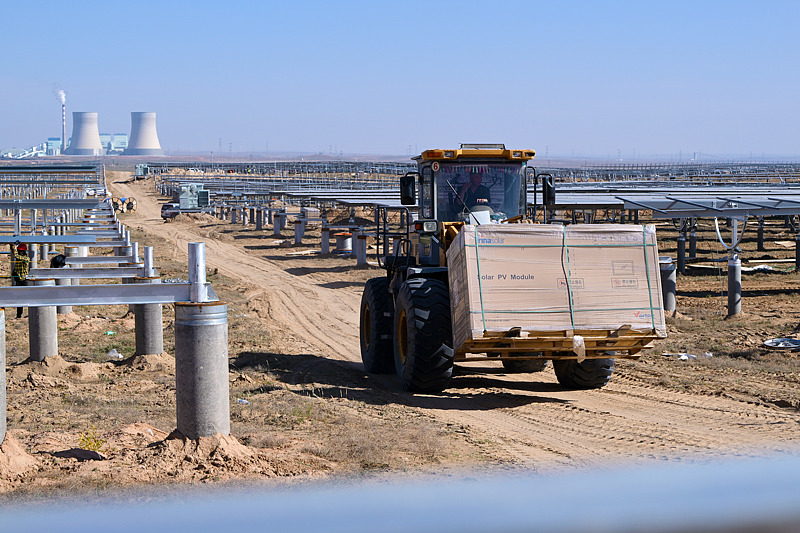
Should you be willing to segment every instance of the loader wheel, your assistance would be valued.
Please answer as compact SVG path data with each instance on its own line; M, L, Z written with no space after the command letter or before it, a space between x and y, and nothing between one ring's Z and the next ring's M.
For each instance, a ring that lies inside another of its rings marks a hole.
M385 276L367 280L362 296L360 316L360 340L362 361L366 371L370 373L381 374L391 373L395 369L394 365L392 335L392 305L388 290L388 281Z
M394 322L394 353L395 367L404 390L423 392L440 392L447 387L452 377L454 352L452 341L449 293L446 285L438 280L417 278L406 281L402 284L396 299L396 314Z
M580 363L575 360L554 360L553 363L554 370L559 383L563 386L572 389L590 389L601 388L607 384L611 377L614 367L614 359L587 359Z
M502 361L503 366L506 371L510 373L529 373L540 372L546 369L548 365L548 359L511 360L506 359ZM516 355L520 356L523 355L542 355L541 352L535 352L533 353L515 353L511 354L512 357Z

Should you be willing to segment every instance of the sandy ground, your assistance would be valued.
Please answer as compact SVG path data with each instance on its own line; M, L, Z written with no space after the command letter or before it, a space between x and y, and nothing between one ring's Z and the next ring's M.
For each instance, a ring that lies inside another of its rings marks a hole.
M188 242L205 241L208 265L227 285L214 287L231 306L231 343L232 437L189 442L171 434L170 410L174 408L174 384L169 381L174 366L168 353L118 362L88 361L66 352L46 364L25 363L21 347L9 354L9 436L0 455L0 490L38 492L65 488L64 474L74 486L115 487L149 483L178 483L240 479L315 479L341 474L439 472L499 467L540 473L656 460L683 461L797 452L800 441L800 366L796 353L766 351L761 344L766 338L795 336L800 316L800 279L795 273L745 275L745 314L726 321L721 313L720 279L714 275L679 279L679 316L669 320L669 337L638 361L619 360L612 381L603 390L564 391L550 369L536 374L508 374L496 363L461 364L450 388L440 395L402 393L393 376L369 376L361 368L358 335L358 312L363 282L382 273L375 267L355 269L354 260L299 253L319 247L312 230L302 246L283 246L267 231L259 233L202 215L181 217L166 224L159 216L160 203L150 181L133 182L120 173L110 186L116 196L136 196L139 210L123 220L143 234L159 239L161 262L185 263ZM84 382L97 389L98 379L103 388L128 387L145 409L101 419L71 414ZM70 331L101 331L109 324L89 317L67 319ZM84 457L90 422L100 428L100 457ZM662 254L670 252L670 226L658 233ZM661 352L714 355L682 361ZM131 329L130 317L113 319L115 327ZM248 411L235 397L247 394L254 408ZM14 347L20 327L11 325L7 334ZM710 258L717 254L710 240L700 247ZM73 424L52 423L66 416ZM172 328L165 310L165 332ZM310 403L292 406L298 397Z

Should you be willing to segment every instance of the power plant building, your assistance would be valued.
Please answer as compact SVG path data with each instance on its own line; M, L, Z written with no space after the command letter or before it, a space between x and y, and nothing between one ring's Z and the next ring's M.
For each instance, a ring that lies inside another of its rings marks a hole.
M124 133L115 133L113 136L113 147L114 151L124 151L128 146L128 134Z
M131 112L131 132L127 147L122 155L163 155L163 149L161 148L156 129L156 113L152 112Z

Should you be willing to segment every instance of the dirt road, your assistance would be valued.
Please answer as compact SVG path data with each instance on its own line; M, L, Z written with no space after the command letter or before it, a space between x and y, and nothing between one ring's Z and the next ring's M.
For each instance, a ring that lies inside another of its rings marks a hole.
M396 404L411 406L438 420L464 428L472 442L495 460L545 471L567 467L595 467L617 461L717 458L790 451L797 451L800 440L800 413L794 408L781 408L761 402L742 401L725 394L677 390L657 385L640 362L620 361L609 386L597 391L564 391L557 383L551 369L535 375L507 375L501 367L484 364L461 365L450 389L439 395L413 395L400 392L390 376L373 381L388 390ZM305 269L298 275L303 259L274 258L244 247L234 239L218 240L210 228L190 222L163 223L159 215L159 207L151 182L127 182L127 176L110 185L115 196L134 196L138 199L137 225L174 243L176 257L185 256L188 242L205 241L208 266L242 282L251 306L258 310L266 325L299 351L342 362L341 379L361 378L358 333L358 311L361 287L353 283L338 283L335 274L325 269Z

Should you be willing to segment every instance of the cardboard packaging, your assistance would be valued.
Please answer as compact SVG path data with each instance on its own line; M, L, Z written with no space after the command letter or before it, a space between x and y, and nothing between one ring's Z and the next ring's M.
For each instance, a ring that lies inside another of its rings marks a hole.
M623 327L642 332L652 332L661 337L666 335L655 228L650 225L571 225L496 224L464 227L447 251L454 345L457 350L467 341L494 334L501 334L517 326L530 334L584 330L614 330Z

